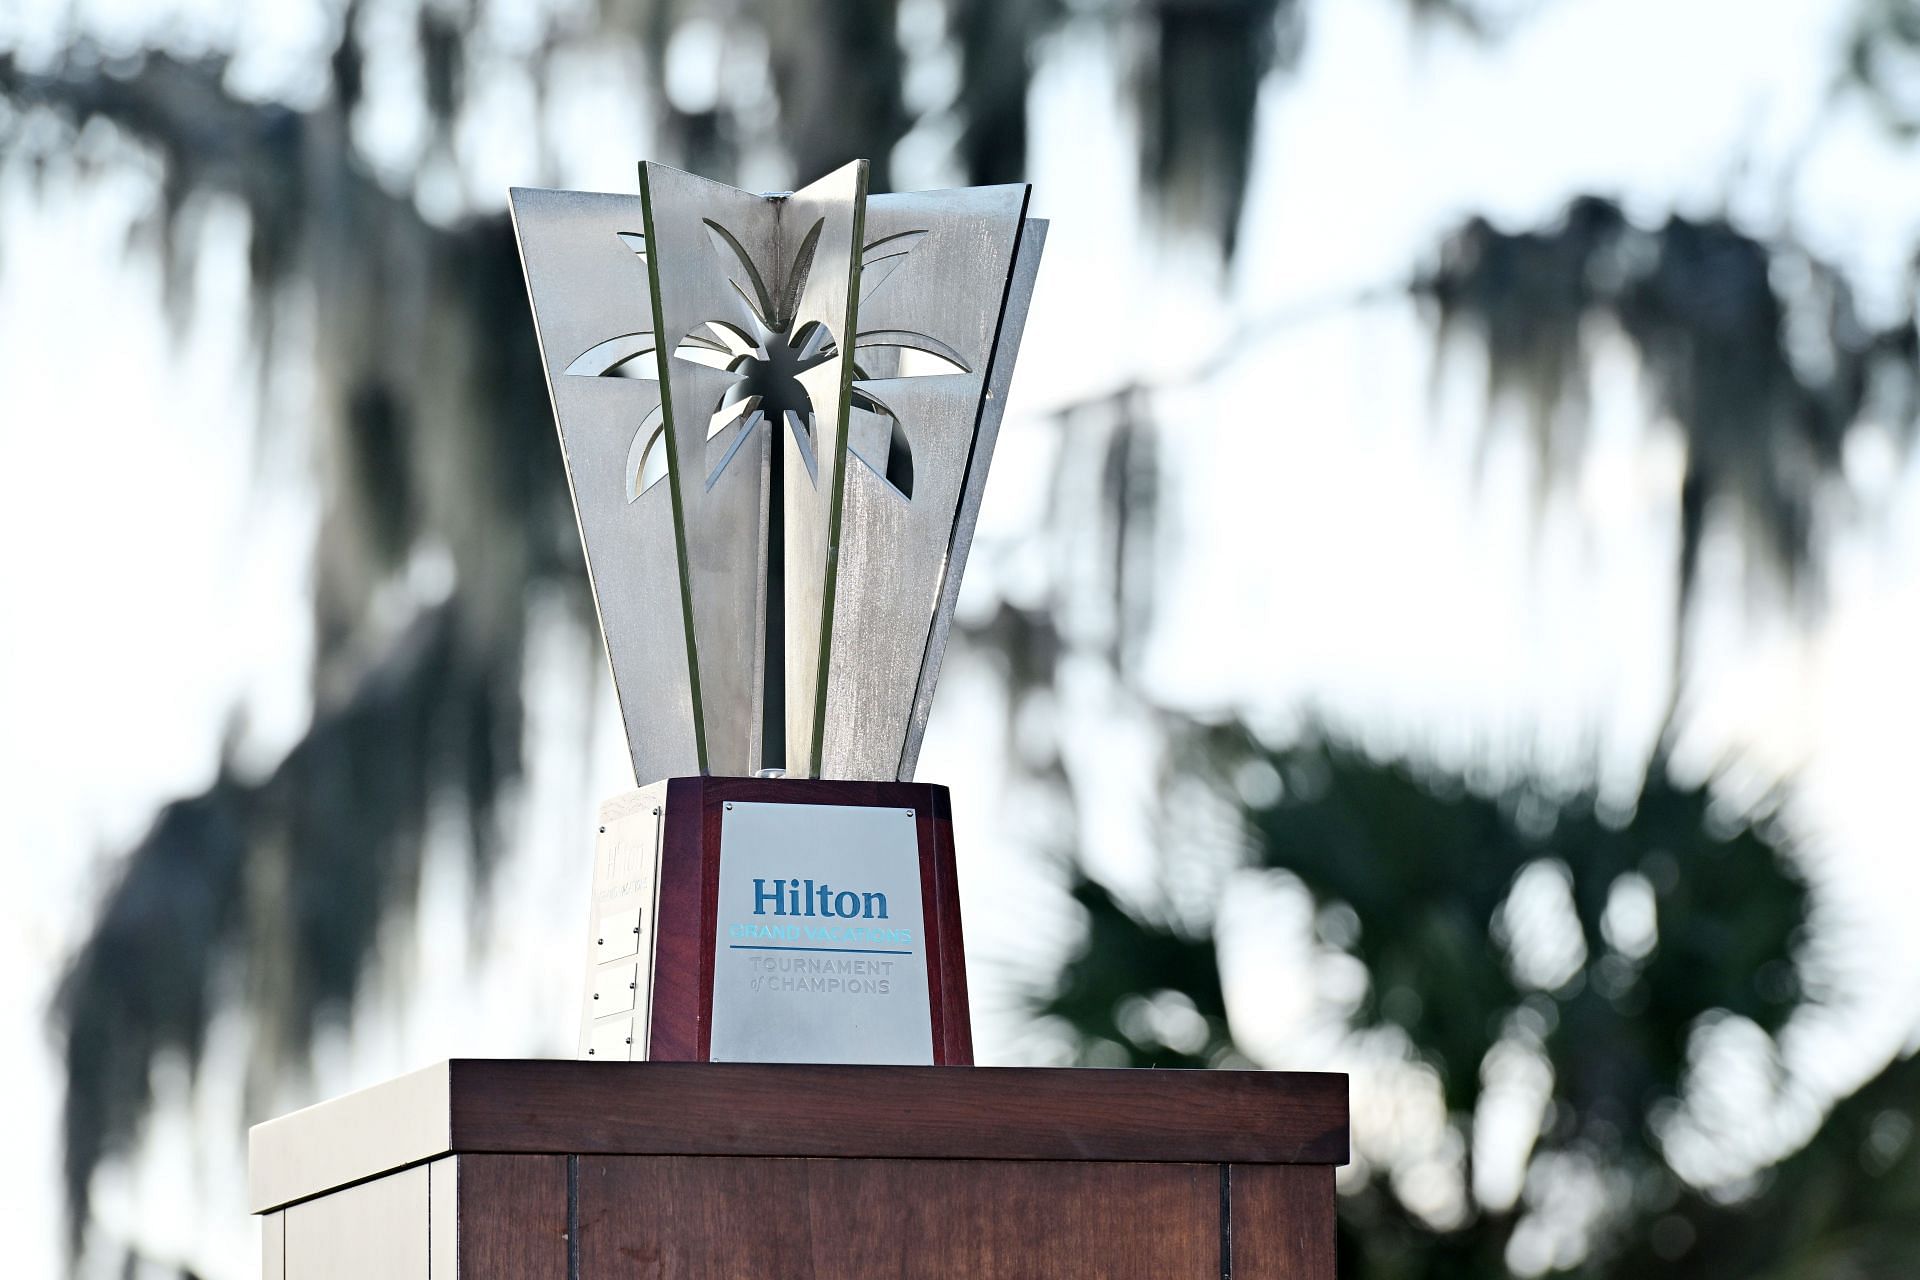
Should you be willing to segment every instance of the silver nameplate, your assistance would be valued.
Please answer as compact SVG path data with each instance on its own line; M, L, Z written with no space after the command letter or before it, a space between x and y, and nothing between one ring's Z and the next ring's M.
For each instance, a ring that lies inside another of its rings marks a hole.
M932 1065L933 1049L916 822L911 810L898 808L729 802L722 815L710 1054L713 1061L737 1061Z

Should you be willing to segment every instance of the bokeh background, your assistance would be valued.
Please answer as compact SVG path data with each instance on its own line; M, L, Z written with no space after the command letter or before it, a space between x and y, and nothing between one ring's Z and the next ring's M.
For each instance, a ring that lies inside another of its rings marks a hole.
M0 14L0 1067L7 1275L250 1277L258 1255L243 1196L245 1125L445 1056L569 1052L594 804L630 783L506 216L508 184L633 191L641 156L767 190L870 156L877 190L1030 179L1053 230L921 775L954 787L981 1061L1335 1069L1352 1073L1354 1162L1341 1173L1341 1272L1368 1280L1546 1275L1866 1280L1920 1275L1919 929L1920 465L1913 457L1920 236L1920 3L1872 0L10 0Z

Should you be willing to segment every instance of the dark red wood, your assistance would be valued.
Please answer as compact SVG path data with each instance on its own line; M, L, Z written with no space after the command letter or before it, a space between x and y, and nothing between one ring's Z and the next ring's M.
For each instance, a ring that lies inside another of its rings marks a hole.
M1229 1274L1233 1280L1334 1280L1336 1269L1336 1197L1334 1170L1330 1165L1236 1165L1229 1166Z
M958 875L950 795L946 787L930 786L928 810L932 816L925 847L930 847L936 889L934 910L928 914L929 927L938 929L937 976L938 1005L943 1011L942 1050L935 1054L938 1063L969 1065L974 1062Z
M647 1056L657 1061L703 1061L702 1023L710 1010L711 933L687 927L686 922L705 918L706 855L700 816L704 777L669 779L662 836L659 901L652 933L654 944L652 1012Z
M1220 1271L1218 1166L1190 1164L1130 1164L909 1160L756 1160L586 1155L579 1169L580 1280L613 1280L617 1277L793 1277L798 1280L875 1276L952 1280L1219 1280Z
M662 844L660 904L655 925L655 972L648 1057L654 1061L705 1062L711 1055L714 936L718 921L718 884L724 806L730 802L864 806L914 809L919 852L934 1065L971 1065L972 1045L950 803L946 788L927 783L715 777L669 779ZM697 930L685 928L685 921L698 921Z
M722 839L721 798L712 778L703 778L700 785L698 805L693 816L700 825L700 846L702 851L701 904L698 935L700 943L699 966L700 980L696 1061L710 1061L714 968L714 951L718 920L720 858Z
M952 1065L947 1028L950 1017L945 988L945 968L942 962L945 940L941 914L941 887L939 841L935 831L937 821L930 793L932 788L920 787L920 799L907 807L914 809L930 1012L930 1025L934 1062L938 1065ZM971 1064L970 1052L963 1062Z
M567 1157L562 1155L478 1155L461 1157L457 1172L458 1222L458 1275L461 1280L567 1280L569 1272Z
M912 1276L933 1280L1092 1280L1335 1280L1335 1166L1348 1158L1345 1076L1284 1073L455 1060L255 1127L251 1198L289 1279L315 1272L460 1280L623 1280L635 1276L694 1278Z
M1346 1076L1338 1074L1021 1068L949 1068L710 1063L629 1063L461 1059L448 1064L451 1151L1050 1160L1071 1159L1165 1162L1344 1163L1347 1158ZM322 1116L303 1112L304 1123L322 1124Z

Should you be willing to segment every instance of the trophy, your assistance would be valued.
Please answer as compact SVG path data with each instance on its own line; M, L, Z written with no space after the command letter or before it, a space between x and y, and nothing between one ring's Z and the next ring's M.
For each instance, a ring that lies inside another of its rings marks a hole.
M579 1054L583 1059L921 1064L972 1062L950 803L945 787L912 781L1045 237L1024 185L869 196L866 161L856 161L795 193L756 195L649 162L640 166L639 196L515 188L513 216L590 579L639 787L603 803L597 835Z

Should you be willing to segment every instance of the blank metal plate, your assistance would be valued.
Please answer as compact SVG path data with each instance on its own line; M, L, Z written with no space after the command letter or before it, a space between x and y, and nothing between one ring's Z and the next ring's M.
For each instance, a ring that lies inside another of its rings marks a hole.
M596 934L596 958L602 963L633 955L639 950L641 929L641 911L636 908L600 917Z
M586 1059L590 1061L610 1062L614 1061L625 1062L631 1059L631 1046L635 1025L633 1018L621 1018L608 1022L597 1024L592 1028Z
M634 1008L638 965L630 963L619 963L605 966L596 973L590 999L593 1017L600 1018L619 1013L630 1013Z

